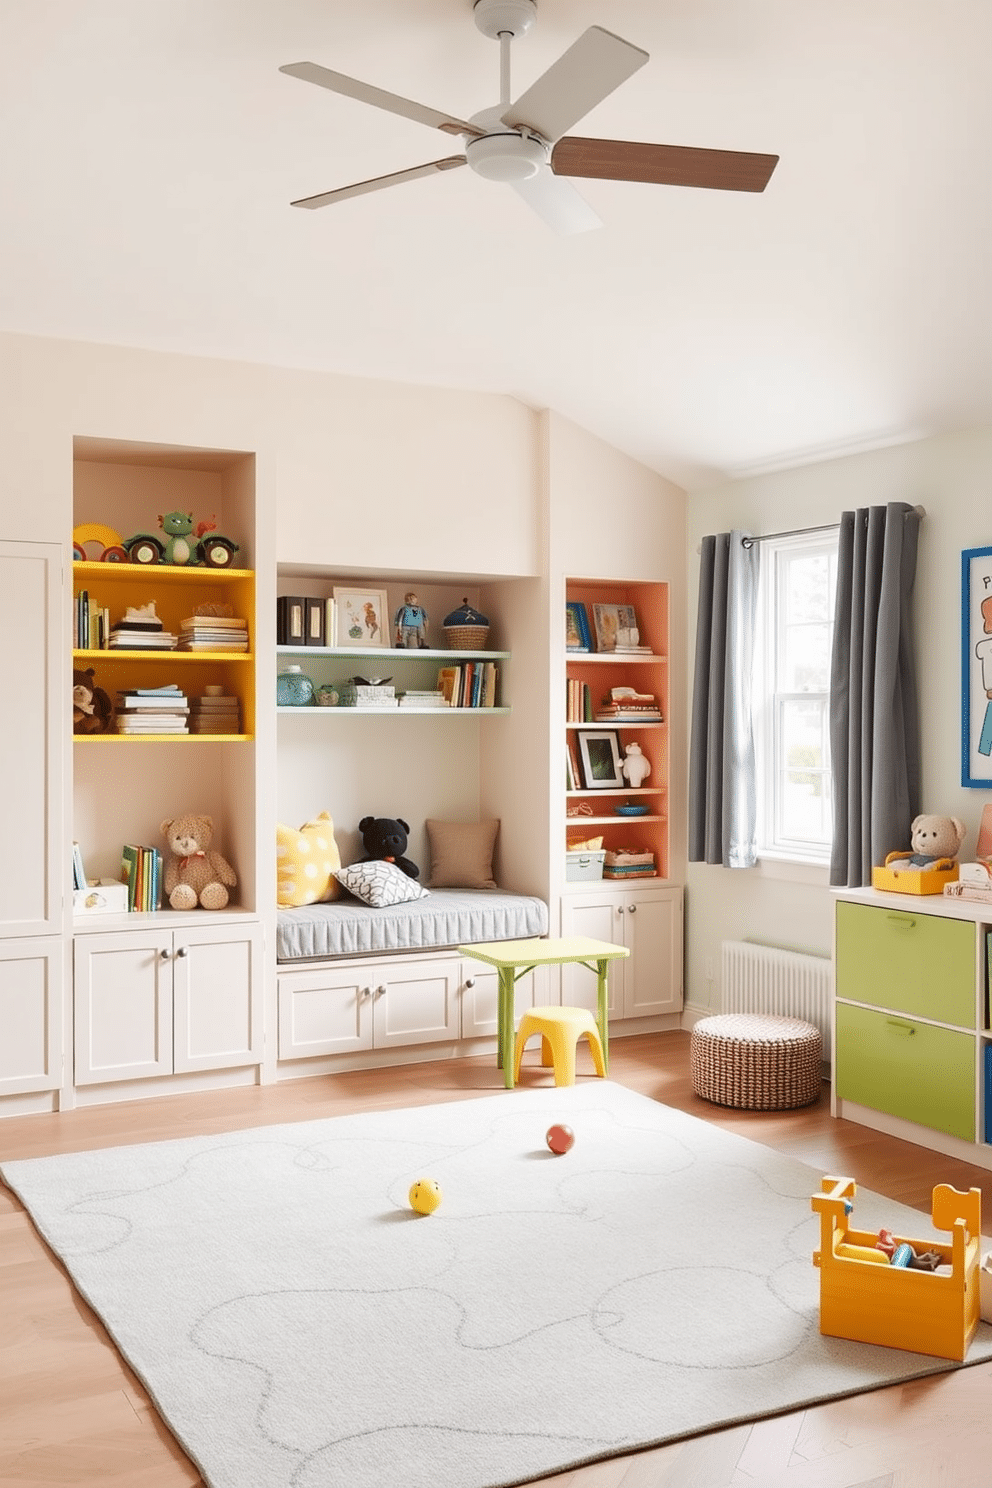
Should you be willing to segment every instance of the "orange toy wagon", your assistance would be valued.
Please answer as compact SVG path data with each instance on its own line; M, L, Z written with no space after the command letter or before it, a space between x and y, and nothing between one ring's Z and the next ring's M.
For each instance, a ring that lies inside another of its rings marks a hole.
M811 1198L811 1206L820 1216L820 1247L813 1255L813 1264L820 1269L820 1332L825 1335L892 1347L959 1361L963 1361L979 1320L979 1278L981 1211L981 1191L975 1187L965 1194L945 1184L934 1187L932 1199L933 1228L950 1232L950 1243L894 1236L895 1244L908 1243L915 1251L936 1250L949 1270L928 1271L878 1263L877 1234L850 1229L847 1222L856 1192L855 1180L827 1176L822 1179L822 1191Z

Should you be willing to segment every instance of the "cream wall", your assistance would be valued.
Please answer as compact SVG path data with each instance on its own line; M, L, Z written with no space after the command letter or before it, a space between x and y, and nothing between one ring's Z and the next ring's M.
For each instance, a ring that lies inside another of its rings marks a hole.
M992 545L992 430L983 430L939 437L729 484L690 497L688 531L689 645L690 669L695 637L699 540L707 533L739 528L768 533L834 522L842 510L899 500L927 508L921 528L915 599L917 650L922 720L922 809L961 817L968 829L963 851L974 850L980 811L988 795L960 786L960 554L964 548ZM726 870L717 866L690 863L687 872L686 1001L694 1007L719 1008L720 942L729 938L746 938L824 954L830 953L832 900L826 871L766 863L749 870Z

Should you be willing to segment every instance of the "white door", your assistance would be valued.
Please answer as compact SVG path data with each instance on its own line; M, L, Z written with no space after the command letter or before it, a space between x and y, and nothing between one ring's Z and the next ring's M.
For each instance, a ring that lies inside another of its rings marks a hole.
M58 1089L62 1082L62 989L64 949L62 940L50 937L0 941L0 1096Z
M74 1016L75 1084L82 1085L126 1080L171 1073L173 1068L172 1003L172 933L167 930L76 935L74 946Z
M623 1017L630 1018L654 1016L680 1011L682 1006L682 891L678 888L663 890L630 891L624 907L625 935L631 954L625 965Z
M263 967L261 925L219 922L173 931L172 963L174 1007L174 1068L176 1072L234 1067L260 1063L262 1055L262 989Z
M395 1047L457 1039L459 1035L458 996L460 963L457 959L445 960L428 959L422 962L381 963L370 967L373 1002L373 1042L375 1048Z
M369 1050L372 1046L372 987L367 967L353 963L331 966L312 971L286 973L278 976L278 1058L283 1061Z
M68 892L68 864L63 822L63 785L64 737L69 728L69 710L62 693L70 686L63 656L67 643L62 624L62 552L58 544L0 541L0 633L16 646L18 707L0 734L0 769L4 783L4 841L18 846L0 859L0 936L58 935L62 930L64 894Z
M612 888L603 887L578 895L566 895L561 901L562 936L584 936L617 945L626 945L627 918L624 893ZM564 965L562 969L562 1005L583 1007L597 1014L597 977L595 972L578 965ZM624 1017L625 987L627 960L617 959L608 964L608 1018Z

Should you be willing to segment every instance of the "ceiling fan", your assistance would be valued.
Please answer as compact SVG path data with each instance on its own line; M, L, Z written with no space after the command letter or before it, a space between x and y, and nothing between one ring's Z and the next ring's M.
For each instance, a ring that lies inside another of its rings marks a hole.
M565 177L595 178L754 192L763 191L779 158L774 155L568 136L565 132L648 61L648 53L598 26L589 27L514 103L510 99L510 44L529 30L536 16L537 0L474 0L473 15L479 31L500 43L500 103L462 120L308 61L284 65L281 72L465 139L465 152L293 201L292 206L314 209L431 174L469 165L479 176L509 184L549 227L561 233L581 232L601 225L600 218Z

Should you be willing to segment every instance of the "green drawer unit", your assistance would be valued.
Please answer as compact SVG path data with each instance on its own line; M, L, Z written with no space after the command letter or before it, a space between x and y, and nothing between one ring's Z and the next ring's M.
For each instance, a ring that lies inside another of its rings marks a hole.
M835 1078L837 1096L970 1142L975 1141L975 1038L969 1034L918 1022L884 1012L838 1003Z
M974 923L914 912L841 902L837 903L836 948L836 992L838 997L969 1029L977 1027L975 930Z

